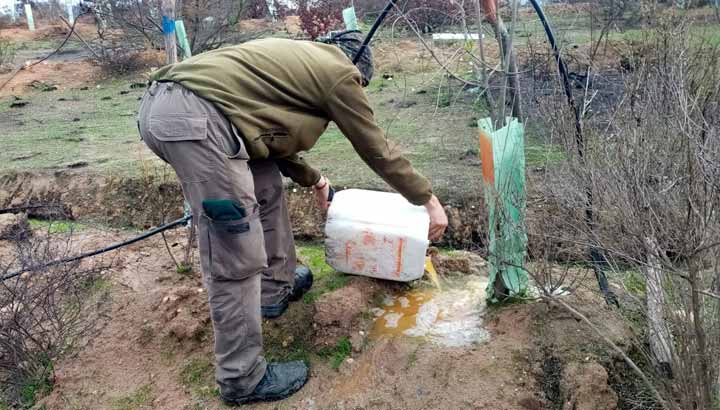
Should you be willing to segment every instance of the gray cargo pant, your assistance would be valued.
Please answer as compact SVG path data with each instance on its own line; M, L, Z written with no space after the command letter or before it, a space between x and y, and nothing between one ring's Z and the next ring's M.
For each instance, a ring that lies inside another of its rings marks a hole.
M179 84L153 82L142 99L138 119L140 137L154 153L173 167L181 183L185 198L190 204L197 229L203 280L208 294L215 339L216 378L223 394L240 396L250 394L265 373L266 363L262 355L261 306L278 302L289 293L293 285L296 256L282 180L278 167L273 160L250 161L243 143L236 129L216 107Z

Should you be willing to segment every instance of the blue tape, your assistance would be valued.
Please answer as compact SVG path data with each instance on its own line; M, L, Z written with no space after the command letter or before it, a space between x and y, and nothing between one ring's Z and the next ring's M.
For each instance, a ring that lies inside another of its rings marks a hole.
M162 27L163 33L168 34L174 33L175 29L175 24L174 20L171 19L166 16L162 16Z

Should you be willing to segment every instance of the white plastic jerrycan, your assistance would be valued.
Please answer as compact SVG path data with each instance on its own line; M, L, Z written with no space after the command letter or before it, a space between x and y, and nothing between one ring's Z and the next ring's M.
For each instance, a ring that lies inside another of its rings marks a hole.
M325 230L326 259L328 264L338 271L371 277L405 282L419 279L424 273L425 257L428 245L429 217L424 207L412 205L399 194L355 189L348 189L336 193L329 209Z

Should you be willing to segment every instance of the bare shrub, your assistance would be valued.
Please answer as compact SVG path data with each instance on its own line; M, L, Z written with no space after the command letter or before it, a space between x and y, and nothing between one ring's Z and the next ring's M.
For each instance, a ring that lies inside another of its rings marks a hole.
M56 360L86 342L99 329L100 319L105 313L107 295L104 289L104 281L101 267L82 263L58 265L51 268L36 268L50 261L69 256L74 250L72 231L65 234L51 234L50 228L46 233L34 235L33 240L19 239L11 241L12 260L3 259L0 274L4 275L18 269L26 269L28 273L0 282L0 403L12 408L26 408L32 406L37 398L51 389L54 378L54 365Z
M143 52L152 49L163 49L163 39L160 10L160 2L156 0L138 0L134 2L115 0L100 0L95 2L91 10L95 18L98 29L99 46L102 50L103 63L109 65L116 61L126 61L128 66L132 66L133 59L132 54ZM223 45L240 43L259 37L264 32L239 32L236 25L248 15L261 13L263 4L266 10L268 5L262 0L243 0L239 1L221 0L190 0L177 3L176 19L184 21L189 43L193 54L217 48Z
M604 267L624 281L630 274L641 282L630 286L626 296L637 299L634 321L643 337L638 344L646 355L644 371L652 375L655 386L663 395L666 407L682 409L712 409L720 399L720 300L717 295L720 281L720 143L718 109L720 102L720 49L691 34L686 21L670 17L659 21L640 42L643 52L635 55L633 70L624 77L624 92L611 112L588 117L586 107L591 106L592 90L586 92L582 103L585 134L585 149L582 157L577 156L574 120L568 110L558 111L562 106L556 96L545 97L547 113L553 120L552 131L554 143L564 145L568 154L567 160L549 167L543 181L547 187L545 203L555 209L550 219L534 225L540 228L532 237L566 247L594 248L601 251ZM534 278L545 289L576 286L568 275L546 269ZM597 220L591 225L583 224L583 218L589 210ZM585 197L586 188L592 193L591 208Z

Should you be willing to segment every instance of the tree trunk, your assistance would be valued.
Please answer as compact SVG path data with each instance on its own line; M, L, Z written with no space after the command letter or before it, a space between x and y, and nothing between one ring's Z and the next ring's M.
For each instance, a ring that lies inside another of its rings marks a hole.
M508 93L512 101L512 116L521 120L521 105L519 91L519 81L517 59L508 30L497 12L496 0L483 0L483 7L486 20L492 24L501 52L503 67L509 83L508 92L501 94L499 110L504 113L505 104ZM494 128L501 128L505 122L505 115L501 114Z

